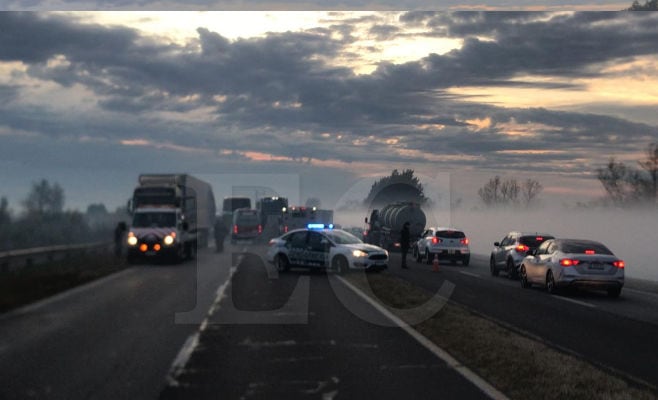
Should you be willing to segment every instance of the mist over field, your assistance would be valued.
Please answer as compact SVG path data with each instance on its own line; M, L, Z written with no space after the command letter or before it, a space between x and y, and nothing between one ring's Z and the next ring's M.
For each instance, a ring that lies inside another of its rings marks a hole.
M449 211L440 211L424 210L428 218L427 226L436 225L451 226L464 230L470 240L472 253L488 256L492 250L494 242L501 241L508 232L514 230L545 233L564 238L579 238L599 241L606 245L613 253L626 262L626 277L658 281L658 262L656 258L656 248L658 244L658 211L652 210L591 209L543 208L534 210L516 209L478 209L462 207ZM336 211L335 221L345 227L352 226L365 227L364 219L368 213L353 211L346 212Z

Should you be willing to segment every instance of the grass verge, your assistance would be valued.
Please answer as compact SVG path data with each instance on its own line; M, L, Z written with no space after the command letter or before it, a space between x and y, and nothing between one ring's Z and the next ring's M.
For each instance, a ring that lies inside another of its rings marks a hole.
M2 313L50 296L82 284L102 277L126 268L125 262L109 253L104 254L89 254L74 256L67 259L24 268L18 272L0 274L0 313Z
M640 387L575 356L558 350L540 341L520 334L449 301L435 315L414 326L415 329L512 399L579 399L586 400L603 399L628 400L656 399L656 393L650 388ZM389 310L405 321L407 314L399 310L410 310L430 302L433 294L402 279L384 272L379 274L352 274L346 277L353 285L365 290L369 284L378 302L388 306Z

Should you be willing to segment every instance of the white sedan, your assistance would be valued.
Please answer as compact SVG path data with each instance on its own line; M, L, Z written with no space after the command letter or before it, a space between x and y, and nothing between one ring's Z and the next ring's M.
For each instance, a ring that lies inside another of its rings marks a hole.
M310 224L307 228L294 230L270 241L267 253L267 260L275 265L279 271L286 271L293 267L332 269L340 274L352 270L382 270L388 267L388 252L384 249L374 245L366 244L352 234L339 229L333 229L331 225Z

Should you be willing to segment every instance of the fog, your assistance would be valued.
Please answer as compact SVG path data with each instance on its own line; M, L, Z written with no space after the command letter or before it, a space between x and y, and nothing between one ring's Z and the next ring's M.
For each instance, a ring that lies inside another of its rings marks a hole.
M536 210L511 209L499 210L479 209L462 207L448 211L425 210L429 225L451 226L464 230L470 240L472 253L489 257L494 241L499 241L510 231L514 230L547 233L557 237L589 239L599 241L612 250L614 254L626 262L626 277L658 281L658 263L655 258L658 241L658 210L581 209L553 208L548 207ZM368 211L354 211L346 212L336 211L335 222L345 227L350 226L365 227L364 220Z

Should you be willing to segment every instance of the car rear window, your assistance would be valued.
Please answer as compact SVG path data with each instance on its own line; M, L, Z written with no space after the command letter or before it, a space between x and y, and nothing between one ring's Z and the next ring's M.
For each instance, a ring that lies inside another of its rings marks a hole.
M522 236L519 240L520 243L525 245L531 248L537 248L542 243L546 240L555 238L553 236L545 235L536 235L532 236Z
M443 230L441 231L437 231L435 236L438 237L443 238L454 239L458 239L465 238L465 234L461 231L451 230Z
M560 245L561 250L566 253L585 254L593 250L595 254L604 254L611 255L613 254L607 247L600 243L594 242L567 241L562 241Z

